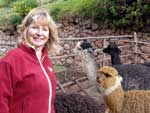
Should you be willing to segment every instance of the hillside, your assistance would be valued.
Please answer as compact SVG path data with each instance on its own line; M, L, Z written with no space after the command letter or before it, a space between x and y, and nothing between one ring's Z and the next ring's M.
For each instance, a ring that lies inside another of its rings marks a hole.
M47 1L39 0L30 0L30 2L27 0L22 0L21 2L18 0L11 0L13 1L8 0L6 1L10 1L9 5L2 5L2 4L4 0L0 0L0 9L1 13L0 18L0 25L5 25L11 23L15 25L18 25L21 21L22 17L26 15L28 11L34 7L45 7L49 9L51 13L51 14L56 21L64 20L70 18L74 18L78 17L85 20L89 20L93 21L99 25L110 26L108 27L117 28L123 28L125 29L132 28L132 30L137 31L149 32L150 21L149 17L150 13L150 2L145 0L140 0L136 1L132 0L103 0L45 0Z

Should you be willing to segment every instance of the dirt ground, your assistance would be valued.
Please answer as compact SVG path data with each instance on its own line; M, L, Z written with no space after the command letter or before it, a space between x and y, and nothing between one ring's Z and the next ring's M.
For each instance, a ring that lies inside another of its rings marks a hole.
M105 112L104 111L104 103L102 95L99 93L98 92L96 86L97 85L90 84L88 79L82 80L80 80L78 81L79 85L76 83L74 83L74 80L77 80L81 78L85 78L83 77L87 78L87 76L84 72L74 70L70 71L67 71L59 73L56 73L57 79L63 87L65 83L66 84L68 84L64 87L65 93L78 93L83 95L87 95L91 97L97 101L100 105L101 106L100 110L101 108L101 113ZM70 83L72 85L67 85ZM60 89L59 91L61 91Z

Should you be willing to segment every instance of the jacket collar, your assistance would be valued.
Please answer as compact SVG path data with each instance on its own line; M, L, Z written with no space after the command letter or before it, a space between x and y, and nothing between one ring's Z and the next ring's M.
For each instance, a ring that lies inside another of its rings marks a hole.
M36 56L36 52L34 48L33 50L33 48L26 45L22 43L19 45L19 49L20 47L23 51L27 52L32 55ZM43 57L48 56L48 52L46 48L44 47L42 50L42 57L41 58L43 58Z

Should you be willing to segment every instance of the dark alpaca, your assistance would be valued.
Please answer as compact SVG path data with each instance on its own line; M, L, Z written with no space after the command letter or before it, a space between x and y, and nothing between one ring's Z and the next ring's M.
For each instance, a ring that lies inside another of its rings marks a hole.
M88 96L84 96L79 94L70 94L60 93L56 95L55 104L54 103L55 107L55 112L58 113L103 113L101 112L105 110L104 109L103 106L102 106L92 98Z
M103 51L104 52L110 55L111 57L111 61L113 66L118 70L119 74L123 76L125 82L122 83L123 86L125 90L130 89L150 89L150 83L147 81L150 80L150 70L149 72L150 68L144 64L121 64L120 57L121 50L118 47L115 43L111 43L107 46L109 47L104 48Z
M112 65L117 69L119 73L123 78L124 79L122 83L122 85L125 90L138 89L150 89L150 69L149 64L121 64L120 60L120 56L119 56L121 52L115 43L110 43L107 48L104 48L103 52L110 54L111 56Z
M120 65L121 63L120 58L119 54L120 56L121 51L115 43L110 43L107 48L105 48L104 47L103 52L108 54L111 55L111 61L112 65Z

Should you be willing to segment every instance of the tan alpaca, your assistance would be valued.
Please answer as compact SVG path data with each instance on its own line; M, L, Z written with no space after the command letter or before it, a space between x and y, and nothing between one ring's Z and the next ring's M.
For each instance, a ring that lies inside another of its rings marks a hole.
M105 113L150 113L150 90L133 90L125 92L122 88L121 83L122 77L118 75L118 74L117 70L112 67L108 66L104 66L99 69L99 74L97 78L97 82L99 83L100 90L103 91L105 106Z

